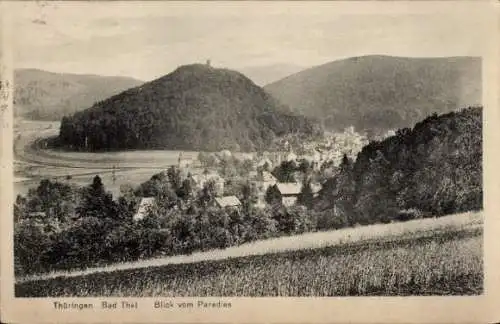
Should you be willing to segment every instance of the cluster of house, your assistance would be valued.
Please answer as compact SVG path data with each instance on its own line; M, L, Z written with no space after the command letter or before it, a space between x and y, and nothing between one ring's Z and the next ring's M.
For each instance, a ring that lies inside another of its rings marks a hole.
M302 189L302 183L298 182L290 183L280 183L268 170L272 169L273 165L277 165L284 160L290 161L299 159L292 151L287 154L279 156L270 154L264 154L258 158L254 158L254 166L255 170L249 172L247 180L257 188L258 196L258 202L254 205L258 208L263 208L266 206L265 197L268 188L272 187L279 196L284 206L291 206L295 204ZM220 208L237 208L241 205L241 201L234 195L224 196L224 188L226 181L217 171L202 168L199 161L191 159L184 159L180 156L178 162L178 166L181 171L182 178L190 177L195 188L199 190L203 188L207 182L211 181L215 186L215 204ZM144 218L148 210L155 202L155 198L151 197L143 197L140 202L136 213L133 219L138 220ZM320 184L313 184L311 187L314 195L317 195L321 188Z
M361 134L355 131L354 127L351 126L344 129L344 131L335 133L325 132L323 139L321 141L313 142L307 142L303 143L302 148L304 151L309 152L309 156L319 155L320 164L331 161L333 164L338 165L341 161L344 154L346 154L349 158L354 159L364 146L368 144L369 140L366 134Z

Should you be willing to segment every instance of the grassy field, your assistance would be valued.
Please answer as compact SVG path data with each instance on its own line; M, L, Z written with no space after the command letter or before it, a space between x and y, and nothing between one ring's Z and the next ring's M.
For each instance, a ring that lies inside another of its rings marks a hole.
M166 170L162 168L154 169L144 169L116 170L115 181L113 181L112 171L105 169L80 169L74 170L65 168L51 167L47 167L41 166L39 172L40 176L32 175L30 179L26 179L14 183L14 194L26 194L30 188L34 188L38 186L41 179L48 179L57 180L63 182L69 182L81 186L87 186L91 184L94 176L99 174L107 191L111 192L114 198L118 198L120 191L120 185L129 184L135 188L137 185L150 179L153 174ZM66 181L65 177L71 174L71 179Z
M120 185L125 184L131 184L135 186L147 180L154 174L164 170L170 166L177 164L180 151L162 150L142 150L115 152L103 152L97 153L65 151L61 150L45 149L33 144L38 142L42 139L58 135L60 122L35 121L16 119L14 133L15 170L14 189L15 194L26 194L30 188L36 187L42 179L65 179L69 174L72 178L69 182L80 185L88 185L94 176L99 174L108 190L112 192L114 196L118 196ZM189 151L182 151L182 157L196 159L199 152ZM116 167L116 182L112 181L112 169ZM243 153L235 153L237 157L248 156Z
M199 152L195 151L157 150L133 150L113 152L101 152L97 153L85 152L74 152L70 151L40 148L31 144L38 143L41 139L59 135L59 122L52 122L17 120L15 130L16 142L15 149L16 157L21 160L39 164L56 166L69 168L73 167L78 168L111 168L114 166L121 168L155 168L164 167L168 165L176 164L180 153L182 153L183 158L197 159ZM242 153L235 153L235 155L240 157L249 155Z
M405 223L407 227L396 224L368 226L324 233L315 233L281 239L269 240L247 245L240 252L239 256L233 252L217 259L225 251L216 251L203 257L181 260L162 265L157 260L134 267L112 267L91 272L20 282L16 284L16 297L67 296L280 296L434 295L470 295L482 293L483 277L483 250L481 214L462 214L436 219L429 219ZM324 235L325 241L313 243L314 235ZM439 224L432 227L431 220ZM287 238L289 246L284 246ZM330 240L325 239L330 234Z
M99 175L107 189L112 192L116 198L119 193L119 189L122 184L130 184L134 186L147 180L154 174L163 171L170 165L177 163L179 152L175 151L139 151L98 153L68 152L42 149L31 146L34 142L41 138L57 135L59 128L59 122L30 121L21 119L16 119L14 134L16 139L14 147L16 160L14 164L15 177L14 182L14 194L26 194L30 188L36 187L42 179L57 179L61 181L66 181L66 176L71 176L70 182L82 186L90 184L94 175ZM184 157L197 157L197 152L183 152ZM112 180L112 167L116 167L116 180Z

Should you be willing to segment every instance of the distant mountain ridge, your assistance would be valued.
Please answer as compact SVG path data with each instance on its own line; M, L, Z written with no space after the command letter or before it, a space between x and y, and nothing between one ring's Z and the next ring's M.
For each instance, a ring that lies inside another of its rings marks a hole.
M265 85L282 79L283 78L301 71L305 69L305 67L292 64L280 63L282 64L273 64L257 66L248 66L238 70L247 76L259 86L265 86Z
M16 69L14 72L14 112L16 116L21 117L38 120L58 120L65 116L87 108L91 106L96 102L116 94L126 89L140 85L144 82L142 81L127 77L90 75L50 72L37 69Z
M242 74L233 70L215 68L200 64L193 64L180 67L169 74L99 102L90 108L62 120L59 139L62 145L73 149L90 151L132 149L169 149L214 151L222 149L241 150L249 151L268 148L275 138L292 133L302 133L306 136L314 134L316 130L312 122L307 118L297 116Z
M296 73L276 82L266 85L264 89L295 111L310 117L322 119L327 127L333 129L341 129L353 125L358 130L372 130L383 131L410 126L434 112L443 113L455 110L463 107L480 105L482 101L481 57L410 58L375 55L370 55L345 59L331 62Z

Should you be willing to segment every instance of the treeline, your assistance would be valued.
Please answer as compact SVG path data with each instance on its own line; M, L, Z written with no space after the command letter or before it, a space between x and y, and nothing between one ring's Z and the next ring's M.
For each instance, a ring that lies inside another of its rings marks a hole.
M59 138L60 145L74 150L93 151L135 149L164 149L218 151L223 149L251 151L268 149L275 138L292 133L300 133L307 137L320 133L319 129L307 118L293 114L250 80L238 72L196 64L181 67L169 74L139 87L133 88L105 100L97 102L93 107L62 119Z
M316 210L331 210L335 216L347 220L348 225L387 222L399 219L403 220L417 217L436 216L481 209L483 196L482 183L482 107L472 107L458 112L452 112L439 116L435 114L416 124L413 129L405 128L397 131L396 135L379 142L375 141L364 147L354 163L345 157L338 174L326 182L315 204Z

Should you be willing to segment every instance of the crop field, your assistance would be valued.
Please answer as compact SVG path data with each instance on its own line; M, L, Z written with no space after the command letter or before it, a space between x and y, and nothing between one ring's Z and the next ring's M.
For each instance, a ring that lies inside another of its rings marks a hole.
M477 214L462 214L444 217L445 221L434 228L423 220L405 223L410 230L397 230L399 224L378 225L328 232L333 238L328 242L315 243L306 236L327 235L323 233L304 234L305 240L298 236L288 238L293 248L273 245L279 239L257 242L246 247L247 255L232 253L223 258L199 258L194 262L173 262L163 265L157 263L145 264L141 267L129 267L95 270L86 274L63 275L17 283L15 288L17 297L122 296L149 297L154 296L363 296L375 295L382 296L407 295L468 295L481 294L483 289L483 247L481 217ZM249 246L258 246L260 250L248 254ZM371 237L365 228L373 230ZM389 230L379 232L385 225ZM269 247L266 252L263 245L267 243ZM440 219L430 219L439 223ZM341 239L350 235L351 239ZM211 253L217 255L220 251Z

